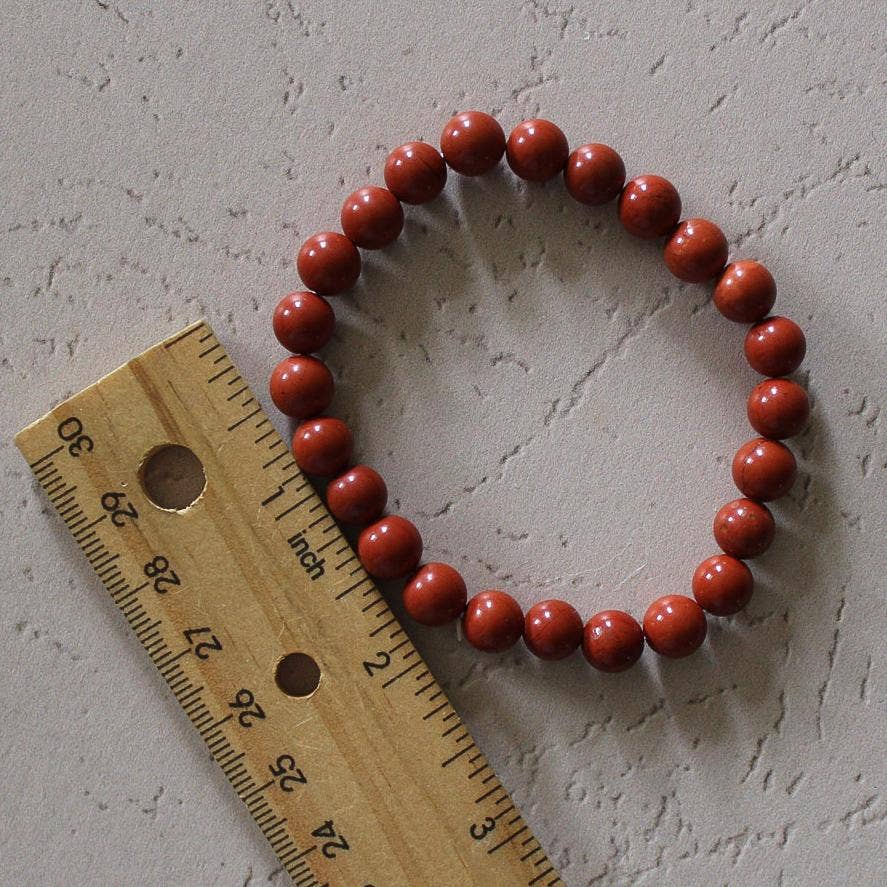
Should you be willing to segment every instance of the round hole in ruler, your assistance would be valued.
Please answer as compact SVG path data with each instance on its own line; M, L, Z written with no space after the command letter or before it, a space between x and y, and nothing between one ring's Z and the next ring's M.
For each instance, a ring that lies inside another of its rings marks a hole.
M276 667L275 679L278 686L284 693L290 696L303 698L312 695L319 685L321 677L321 671L317 662L310 656L304 653L295 652L288 654L281 658Z
M165 510L183 511L198 499L206 487L206 475L200 459L187 447L176 444L168 444L157 447L148 453L139 470L139 477L142 488L152 503Z

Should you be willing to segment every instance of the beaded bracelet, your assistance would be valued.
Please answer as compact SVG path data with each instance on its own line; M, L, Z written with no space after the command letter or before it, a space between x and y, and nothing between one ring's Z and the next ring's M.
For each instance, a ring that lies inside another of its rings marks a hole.
M753 575L744 561L762 554L772 543L776 525L765 503L787 494L796 477L796 460L781 441L802 431L810 414L807 392L786 377L798 368L807 350L804 334L792 319L769 315L777 290L769 270L754 260L728 261L728 244L719 226L703 218L680 219L681 199L670 181L655 175L640 175L625 184L625 164L613 148L592 142L570 152L563 131L545 119L519 122L507 140L499 123L488 114L471 110L453 117L442 130L440 153L425 142L410 142L392 150L383 169L387 188L368 186L351 193L341 209L342 232L315 233L300 247L295 264L308 291L290 292L276 307L272 324L277 338L292 353L273 370L269 393L284 414L300 421L291 443L297 464L306 474L332 478L325 489L328 508L339 522L363 528L357 544L359 560L370 575L385 580L408 578L402 597L407 614L422 625L437 626L461 618L465 639L480 651L499 652L510 648L521 636L534 655L547 660L563 659L581 646L589 664L605 672L623 671L639 659L646 641L658 655L683 658L701 646L707 631L705 612L721 617L734 614L747 605L753 590ZM329 368L313 355L330 340L336 318L325 296L340 295L357 281L362 266L358 248L375 251L395 241L404 224L403 204L422 204L435 198L445 187L448 166L465 177L491 171L505 154L513 173L530 182L544 182L562 174L568 193L580 203L596 206L618 199L618 217L629 234L646 239L665 238L664 260L672 275L694 284L716 279L712 300L725 318L751 325L743 346L750 367L767 378L753 389L747 400L748 421L760 436L740 446L732 462L732 478L743 497L723 505L714 519L714 538L723 553L706 558L695 570L691 584L693 597L669 593L650 604L641 624L622 610L606 610L593 615L585 625L569 602L544 599L525 614L505 590L484 590L469 601L463 577L447 563L420 564L423 542L414 524L399 515L383 515L387 501L386 483L372 467L351 464L354 437L341 420L322 415L332 401L334 386Z

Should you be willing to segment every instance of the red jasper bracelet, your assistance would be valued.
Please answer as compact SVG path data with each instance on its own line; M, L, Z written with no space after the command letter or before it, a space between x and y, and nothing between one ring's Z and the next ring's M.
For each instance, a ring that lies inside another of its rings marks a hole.
M357 553L367 573L382 580L408 578L402 599L409 616L424 625L443 625L461 617L465 639L480 651L499 652L512 647L522 635L532 653L547 661L564 658L581 646L589 664L605 672L621 672L639 659L645 642L666 657L684 657L701 646L707 631L705 612L718 616L734 615L750 601L754 577L744 561L762 554L774 540L775 523L765 503L788 493L796 476L796 458L780 440L799 434L808 420L809 404L805 389L785 377L796 370L805 356L805 336L797 324L785 317L768 315L775 301L776 285L768 269L754 260L728 263L727 240L717 224L697 217L680 221L681 199L673 184L656 175L640 175L626 183L622 158L606 144L586 144L570 152L563 131L545 119L519 122L507 139L495 118L476 110L455 115L443 129L440 153L425 142L410 142L390 152L383 172L387 188L366 186L349 195L341 210L342 233L322 232L307 239L297 254L297 271L308 290L285 295L274 312L273 327L279 342L294 354L279 362L269 381L272 400L283 413L300 421L291 444L296 462L309 476L332 477L326 489L327 506L338 521L361 527ZM714 518L714 538L723 552L703 560L692 577L692 597L671 593L651 603L641 624L624 611L606 610L593 615L585 625L572 605L560 600L546 600L532 606L526 615L506 591L486 590L467 600L466 584L457 570L443 563L420 563L423 546L417 527L401 516L384 514L388 489L379 474L366 465L351 465L353 436L343 421L323 415L333 398L333 377L323 362L310 355L325 346L334 330L334 312L324 297L341 294L356 282L362 269L359 249L380 250L398 237L404 224L403 204L422 204L435 198L445 187L448 167L465 176L478 176L495 168L505 153L510 169L527 182L544 182L562 174L568 193L579 202L595 207L618 198L618 217L629 234L646 239L666 238L663 257L670 272L683 281L699 283L715 279L713 301L720 312L731 321L751 324L743 346L750 367L767 378L753 389L746 404L749 422L760 436L741 445L732 462L732 476L743 497L725 504Z

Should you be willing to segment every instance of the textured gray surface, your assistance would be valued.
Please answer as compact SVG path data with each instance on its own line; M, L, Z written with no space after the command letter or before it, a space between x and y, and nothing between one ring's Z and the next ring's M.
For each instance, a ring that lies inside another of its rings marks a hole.
M449 632L411 631L570 884L882 884L885 859L885 582L887 350L883 233L884 48L882 3L592 3L162 2L5 2L0 9L1 204L0 213L3 535L0 881L4 884L282 884L274 859L28 475L9 435L63 398L200 315L208 317L267 405L264 380L278 354L268 319L276 299L296 282L290 259L301 237L334 223L348 190L379 177L386 150L411 137L435 138L449 113L468 106L494 110L505 127L538 112L561 123L572 143L602 139L621 150L631 173L657 171L677 183L688 212L721 221L735 256L759 257L775 269L780 309L804 324L810 347L804 373L815 403L810 428L796 443L804 474L791 498L778 505L779 540L757 566L758 592L744 616L713 622L705 649L688 661L662 662L650 655L629 675L600 677L580 661L542 666L522 651L482 659ZM674 285L653 248L622 235L611 207L592 211L570 204L559 186L526 188L504 170L482 181L451 180L443 200L410 213L404 237L385 255L372 256L355 294L336 303L341 327L327 356L339 382L336 410L355 425L361 457L383 471L402 511L420 524L431 556L459 564L473 588L507 586L525 605L542 595L565 595L586 615L606 605L641 611L660 592L686 592L693 566L712 551L710 516L732 493L728 459L749 434L742 404L755 378L740 356L742 330L718 317L704 288Z

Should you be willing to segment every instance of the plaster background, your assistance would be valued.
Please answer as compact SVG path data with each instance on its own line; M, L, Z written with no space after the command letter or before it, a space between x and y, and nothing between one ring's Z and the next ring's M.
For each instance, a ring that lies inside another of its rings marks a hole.
M630 175L653 170L676 182L687 212L719 220L731 240L731 254L763 259L779 280L778 310L803 323L810 349L803 373L815 403L809 431L794 442L804 473L791 497L778 505L779 540L755 567L759 588L745 615L712 622L704 650L687 661L663 662L648 654L631 674L606 678L580 660L542 666L522 650L482 659L447 631L409 630L570 884L883 884L886 812L884 622L887 510L887 307L883 240L884 22L879 2L414 2L4 2L0 11L0 194L0 325L2 520L0 883L7 884L283 884L273 856L27 473L10 436L54 404L200 315L210 321L266 406L265 379L279 352L268 322L275 301L297 283L290 257L303 236L336 223L341 199L365 181L379 182L386 151L411 137L434 139L452 111L491 108L506 127L537 112L560 123L571 142L605 140L623 153ZM565 596L585 613L616 605L638 614L659 593L687 590L694 565L714 551L709 520L733 493L728 460L748 436L743 399L756 379L741 357L742 329L719 318L702 287L676 285L650 245L628 240L609 207L594 211L570 203L560 186L522 187L506 168L480 181L452 176L443 200L410 212L396 247L367 259L362 284L336 304L340 329L326 356L339 381L335 410L355 426L361 457L384 473L398 508L420 524L430 557L456 562L473 588L506 586L526 605L543 595Z

